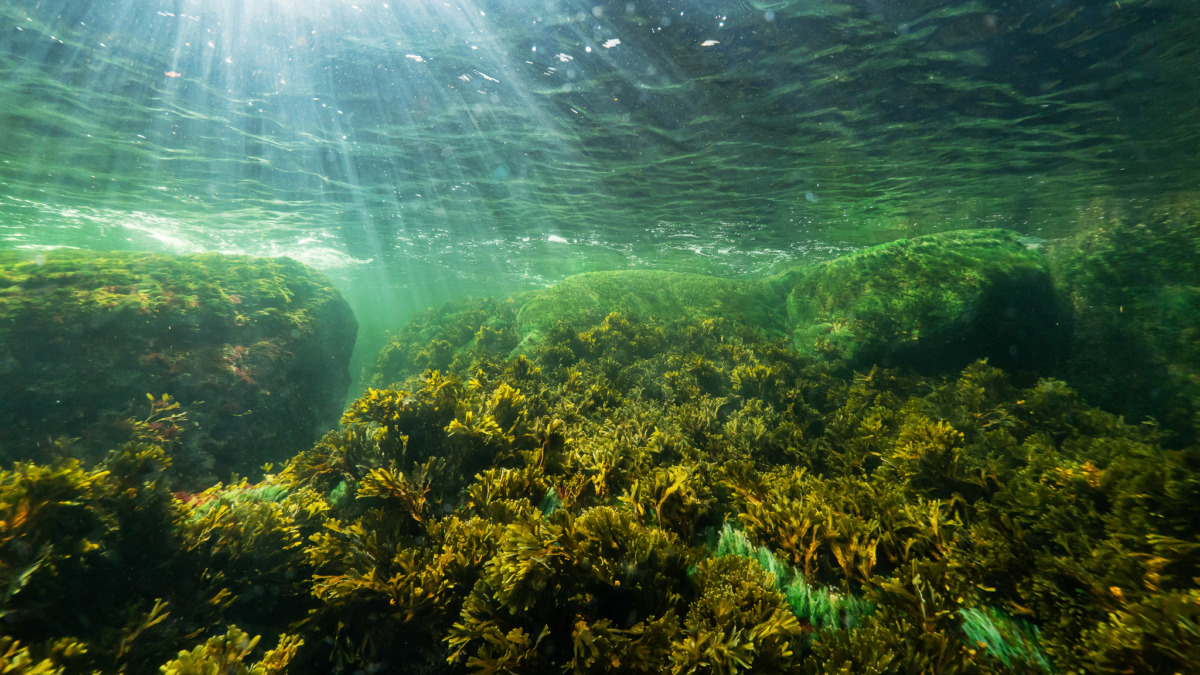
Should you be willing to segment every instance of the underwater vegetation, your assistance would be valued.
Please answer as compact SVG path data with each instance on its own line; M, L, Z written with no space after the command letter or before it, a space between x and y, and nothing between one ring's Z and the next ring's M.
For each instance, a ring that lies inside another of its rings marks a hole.
M1194 197L1156 204L1134 221L1129 215L1099 213L1097 227L1074 240L1052 246L1048 254L1073 325L1067 357L1057 374L1079 388L1092 402L1137 420L1152 415L1163 430L1174 435L1180 445L1200 440L1200 290L1200 209Z
M158 413L146 407L146 394L167 395L187 411L174 422L187 432L174 460L174 472L204 484L236 474L247 474L265 462L283 460L307 446L337 419L349 381L348 364L357 329L349 306L323 275L294 261L211 254L180 256L134 253L57 250L34 255L0 251L0 402L0 458L47 460L63 454L95 461L129 435L124 419Z
M165 453L159 446L126 446L91 471L70 460L47 468L23 463L0 476L0 549L6 593L2 606L9 659L88 672L168 664L166 672L201 672L201 663L237 664L255 672L300 672L403 668L418 672L1185 672L1198 647L1197 449L1164 450L1152 431L1085 405L1071 388L1053 379L1020 388L982 361L947 379L882 370L845 374L795 352L780 341L725 340L719 320L676 333L651 322L614 315L575 333L577 360L552 366L526 357L486 362L471 376L428 371L393 389L370 390L345 413L342 426L259 485L220 486L178 499L161 480ZM610 364L616 331L662 337L661 351ZM749 386L741 373L751 364L764 370Z
M455 302L417 316L380 354L367 390L343 412L339 426L255 483L232 482L194 493L174 483L167 465L192 429L164 432L182 411L172 398L152 398L159 416L131 421L131 439L91 467L68 457L46 463L18 462L0 474L0 660L5 672L472 673L1184 673L1200 660L1200 449L1167 430L1094 407L1069 383L1015 365L1006 371L981 357L949 372L927 372L912 360L860 368L853 345L882 344L868 322L854 328L858 339L828 348L799 349L785 318L767 329L710 303L659 314L643 299L602 314L606 289L577 313L533 320L523 307L550 306L555 290L546 294ZM780 276L753 293L783 298L799 281ZM1005 237L981 234L1017 264L1041 254L1013 252ZM928 241L879 252L906 257ZM569 288L571 298L586 296L584 279ZM904 301L878 300L895 315ZM683 297L664 283L663 299Z
M1062 350L1065 303L1057 295L1046 255L1022 244L1016 233L988 228L903 239L818 264L789 269L761 280L731 280L692 274L642 270L578 274L552 286L504 299L452 304L420 314L394 335L364 379L376 388L426 369L466 368L463 358L482 339L495 355L530 355L539 344L555 342L554 330L559 321L572 325L598 325L608 314L653 318L668 327L685 327L718 317L728 320L725 329L754 338L790 337L792 346L803 354L860 368L882 365L906 366L928 374L949 374L982 357L1009 369L1031 372L1058 363ZM634 345L634 349L654 349L653 341Z
M8 672L151 672L177 655L177 664L165 668L167 672L216 672L186 667L204 658L216 663L228 655L215 651L216 635L204 644L212 625L232 624L220 633L244 642L233 622L256 626L267 617L303 611L305 599L296 582L296 532L312 516L242 486L213 486L203 498L185 503L168 490L169 443L129 442L89 469L74 459L60 459L45 467L21 461L0 476L0 582L5 590L1 612L0 661ZM264 658L263 663L279 662L300 638L279 636L276 656ZM189 655L177 654L184 644L194 651Z
M960 368L975 359L986 357L995 365L1011 370L1035 370L1053 365L1058 356L1060 311L1044 255L1021 244L1013 232L993 230L970 230L901 240L869 248L782 276L790 282L786 300L790 325L794 327L796 347L802 351L834 350L856 368L868 368L873 364L907 366L926 372Z

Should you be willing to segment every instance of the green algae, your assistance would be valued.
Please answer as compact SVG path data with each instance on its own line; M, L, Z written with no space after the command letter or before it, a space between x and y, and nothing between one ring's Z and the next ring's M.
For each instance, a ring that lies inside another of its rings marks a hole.
M959 610L963 620L963 630L968 644L976 646L997 658L1007 667L1019 666L1049 672L1053 671L1052 666L1037 645L1037 629L1027 624L1015 621L1004 613L994 609L984 607Z
M952 372L981 357L1001 366L1029 371L1049 365L1058 358L1063 316L1043 254L1020 243L1016 235L999 229L946 233L901 240L820 264L798 267L765 279L726 279L690 274L641 270L586 273L570 277L545 289L527 292L505 300L469 299L424 312L397 333L366 372L363 380L376 387L397 383L426 369L470 371L469 355L496 357L533 354L541 345L554 347L565 362L573 358L563 348L580 351L573 337L556 331L558 324L599 324L611 313L634 320L653 320L666 326L698 325L707 320L722 319L725 332L750 339L791 336L795 350L863 369L875 363L915 367L928 372ZM624 334L625 349L653 349L656 345Z
M1177 436L1176 445L1194 443L1200 431L1200 335L1200 214L1193 199L1174 204L1162 204L1145 213L1126 215L1109 214L1104 227L1053 244L1048 251L1058 286L1070 311L1069 349L1056 374L1080 389L1091 401L1136 420L1152 416L1163 429Z
M801 572L780 561L769 548L762 546L755 547L744 534L727 523L722 529L715 550L717 556L734 555L756 561L773 579L776 587L784 596L793 612L803 624L817 629L828 628L845 628L859 625L862 618L872 613L874 608L869 602L850 596L815 587L808 583Z
M986 358L1000 366L1033 369L1052 362L1058 312L1046 262L1042 253L1020 243L1016 234L999 230L972 230L904 239L862 250L780 278L787 292L787 310L796 348L805 353L831 352L844 358L854 367L863 368L875 363L908 366L938 373L960 368L976 358Z
M734 324L757 328L766 338L784 334L787 328L780 299L771 287L763 281L725 279L702 275L657 271L633 270L625 271L586 273L570 277L546 289L524 295L516 318L522 340L534 339L558 321L573 323L597 323L612 312L635 317L652 318L663 324L693 324L709 318L724 317Z

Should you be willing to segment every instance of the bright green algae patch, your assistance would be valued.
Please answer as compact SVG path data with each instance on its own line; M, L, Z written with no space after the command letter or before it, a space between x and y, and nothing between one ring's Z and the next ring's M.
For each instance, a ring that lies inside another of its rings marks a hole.
M294 261L208 254L181 256L140 253L59 250L33 254L0 251L0 426L6 430L0 445L4 458L48 457L76 438L71 454L87 456L105 451L125 433L123 418L158 414L173 401L186 405L186 418L156 421L167 435L188 429L176 466L192 478L248 472L264 462L282 460L305 446L336 420L348 382L348 361L357 327L348 305L323 275Z

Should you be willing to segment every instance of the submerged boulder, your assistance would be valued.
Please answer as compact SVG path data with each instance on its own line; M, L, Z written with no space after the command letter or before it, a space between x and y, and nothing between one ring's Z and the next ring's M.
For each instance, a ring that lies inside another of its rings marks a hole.
M982 357L1005 369L1035 370L1053 363L1058 357L1061 315L1043 253L1021 243L1016 234L1001 230L970 230L922 236L873 247L779 276L777 283L785 289L788 318L797 350L843 358L855 369L876 365L913 367L925 372L949 372Z
M765 280L737 280L658 271L623 271L582 274L518 299L518 334L522 341L535 340L556 320L597 322L610 312L671 322L693 323L715 317L770 337L790 334L797 350L815 356L844 359L852 368L868 368L873 364L915 367L926 372L952 372L981 357L1009 369L1032 370L1052 364L1058 357L1062 317L1044 255L1020 242L1014 233L1001 230L975 230L928 235L868 248L824 263L796 268Z
M1135 422L1152 416L1162 428L1175 436L1174 442L1181 446L1196 442L1200 425L1200 210L1190 202L1166 204L1134 217L1112 217L1104 227L1095 227L1078 236L1054 243L1049 252L1056 283L1070 308L1070 351L1055 375L1067 380L1093 403L1123 414Z
M1034 371L1054 362L1059 356L1062 318L1043 253L1023 245L1015 234L999 230L977 230L923 236L865 249L824 263L799 267L765 279L731 279L671 272L636 270L587 273L504 300L467 300L423 313L395 335L363 379L373 386L387 386L431 368L465 373L481 348L495 356L530 355L539 347L563 338L551 336L559 325L599 325L610 313L675 325L696 325L708 319L721 319L727 333L758 338L790 337L799 352L863 369L876 365L914 367L926 373L953 372L981 357L1002 368Z
M72 454L91 459L128 435L129 417L181 444L172 459L180 473L195 479L227 478L230 472L250 473L265 462L282 460L309 446L323 430L336 423L349 384L348 363L358 326L348 305L325 276L295 261L209 254L178 256L160 254L60 250L42 253L0 252L0 430L0 457L45 459L52 454Z

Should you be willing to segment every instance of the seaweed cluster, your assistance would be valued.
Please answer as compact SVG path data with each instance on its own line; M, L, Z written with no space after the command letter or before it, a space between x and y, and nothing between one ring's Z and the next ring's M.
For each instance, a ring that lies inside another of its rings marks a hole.
M484 328L505 335L489 302L470 301L442 314L451 325L484 317L448 357L457 371L423 370L389 387L369 390L344 413L341 426L263 481L173 496L160 477L170 439L127 445L92 471L68 461L45 468L23 463L0 476L0 545L6 661L27 672L139 670L159 663L165 672L469 672L827 673L1184 672L1200 657L1200 575L1198 449L1164 449L1152 427L1134 426L1084 403L1070 387L1051 379L1020 386L982 361L947 379L877 368L857 373L715 319L670 325L615 312L592 324L556 324L525 354L502 358Z
M629 279L635 299L612 303L617 277L599 274L513 300L465 300L420 314L380 353L367 390L343 412L339 426L254 485L243 480L197 492L173 482L168 466L190 433L190 408L173 396L150 396L150 414L128 421L128 441L93 467L68 458L0 471L0 655L4 672L472 673L1182 673L1200 660L1200 447L1154 423L1134 423L1092 406L1066 382L976 359L947 374L861 362L866 353L905 357L937 348L954 329L993 326L1002 340L1019 339L1019 314L995 320L973 316L1008 285L1003 268L1041 288L1046 278L1010 236L986 232L943 239L983 253L975 272L925 288L897 281L902 298L880 298L863 279L835 282L820 271L737 287L724 282L692 287L685 275L640 274ZM941 250L926 240L891 245L835 264L869 268L882 259L935 275ZM811 310L831 323L809 332L789 323ZM796 294L807 282L818 301L806 310ZM1100 274L1059 260L1060 275ZM1079 284L1078 297L1100 298L1096 285ZM954 301L958 314L933 311Z
M199 499L182 500L170 491L168 476L170 442L129 442L90 469L73 459L60 459L45 467L22 461L0 475L0 584L5 590L1 611L0 662L7 672L150 672L178 656L164 671L182 673L217 672L198 668L198 662L227 662L236 642L239 664L260 640L247 638L235 625L272 624L273 618L304 610L303 575L293 568L299 525L316 514L297 512L295 504L268 500L244 486L214 486ZM263 664L279 664L279 669L252 672L281 672L287 654L300 644L300 637L284 635ZM220 627L221 638L204 639L216 625ZM176 654L187 645L191 654Z

